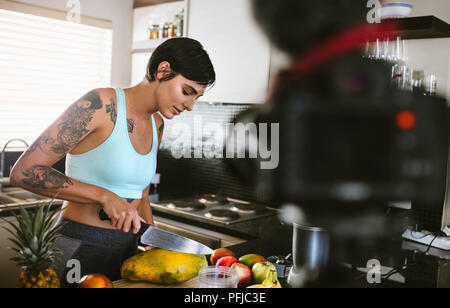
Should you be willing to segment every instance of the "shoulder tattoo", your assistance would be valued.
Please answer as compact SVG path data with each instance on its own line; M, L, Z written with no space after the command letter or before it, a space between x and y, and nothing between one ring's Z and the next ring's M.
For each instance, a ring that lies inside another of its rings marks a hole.
M102 108L103 104L98 93L95 91L91 91L70 107L62 117L62 123L58 125L58 129L56 141L51 148L56 153L62 154L66 153L77 144L89 131L87 127L91 121L95 112Z
M110 101L111 103L107 105L106 106L106 112L110 114L110 118L113 123L115 124L116 122L117 116L116 103L114 99L111 99Z
M127 119L127 123L128 131L129 133L133 133L134 129L135 123L133 119Z

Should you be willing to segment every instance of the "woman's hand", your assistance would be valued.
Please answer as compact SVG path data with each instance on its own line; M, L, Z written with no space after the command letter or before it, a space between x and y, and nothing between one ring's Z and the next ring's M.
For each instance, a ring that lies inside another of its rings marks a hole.
M140 230L141 226L140 220L144 221L139 215L137 210L133 207L128 206L126 202L121 198L115 194L111 192L101 203L104 211L108 216L111 220L111 225L118 230L128 233L131 229L133 234L135 234Z

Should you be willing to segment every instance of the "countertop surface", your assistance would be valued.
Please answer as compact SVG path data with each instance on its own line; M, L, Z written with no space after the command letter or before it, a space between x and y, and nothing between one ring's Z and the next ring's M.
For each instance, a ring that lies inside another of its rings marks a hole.
M319 281L307 285L304 287L328 287L375 288L413 288L417 287L434 288L450 288L450 252L432 248L425 254L428 247L398 238L385 242L373 251L366 253L356 250L352 252L352 260L334 262ZM258 253L265 257L274 256L285 256L292 252L292 230L287 226L280 225L278 234L266 235L262 238L253 240L229 247L238 257L250 253ZM119 288L195 288L198 280L194 279L184 283L171 286L162 286L148 283L120 281L115 282L115 286ZM382 267L381 272L381 283L368 283L366 265L369 258L378 259ZM284 287L289 287L284 279L279 279ZM391 271L395 269L395 274Z
M175 285L163 285L155 284L147 282L133 282L125 280L120 280L113 283L115 288L197 288L198 286L198 280L199 279L195 278L190 280L183 283L173 284Z
M346 257L334 260L323 278L306 287L349 287L366 288L393 287L402 288L419 287L434 288L439 287L450 288L450 252L434 248L429 248L425 245L401 239L399 236L369 244L372 248L367 250L364 245L354 245L341 249ZM292 252L292 227L280 223L269 226L262 226L260 230L267 230L260 238L247 240L249 241L229 247L238 257L250 253L260 254L265 257L274 256L285 256ZM381 267L381 283L368 283L367 266L369 260L379 260ZM167 287L146 283L133 283L122 280L114 283L119 288L156 288ZM195 288L198 280L194 279L187 282L169 287L176 288ZM284 287L288 287L285 280L280 279ZM2 215L7 214L4 207Z
M344 260L331 260L330 266L321 279L313 283L306 285L306 287L338 287L367 288L381 288L385 287L392 288L450 288L450 252L434 248L428 249L428 246L399 238L393 238L376 245L369 253L362 248L356 248L347 254L352 256ZM285 256L292 252L292 235L288 232L281 232L277 237L269 237L255 240L229 247L238 256L249 253L258 253L266 257L277 255ZM381 283L369 283L368 274L369 268L367 268L369 260L379 260L381 266L380 271ZM289 287L284 279L280 279L284 287Z

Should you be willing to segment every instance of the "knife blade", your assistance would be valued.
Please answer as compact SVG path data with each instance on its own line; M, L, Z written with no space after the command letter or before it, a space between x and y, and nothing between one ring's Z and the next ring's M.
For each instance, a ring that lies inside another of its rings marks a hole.
M145 245L156 247L173 251L181 252L190 254L205 255L209 255L213 253L213 250L207 246L196 241L164 230L159 229L141 221L141 227L136 235L140 238L140 242ZM111 220L103 210L100 210L99 214L99 218L104 221L105 220Z

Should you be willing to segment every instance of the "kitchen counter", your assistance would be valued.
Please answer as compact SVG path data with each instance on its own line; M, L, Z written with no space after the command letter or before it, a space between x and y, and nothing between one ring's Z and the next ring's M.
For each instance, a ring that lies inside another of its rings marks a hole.
M354 260L362 259L359 264L351 265L352 261L340 262L329 269L328 273L321 281L305 287L327 287L374 288L414 288L418 287L435 288L450 288L450 252L431 248L427 254L422 253L427 250L427 246L400 239L394 239L381 245L372 257L379 260L383 267L381 273L386 273L394 268L399 271L387 280L382 278L381 283L370 284L367 280L367 273L363 271L367 261L368 256L357 251L353 252ZM287 227L282 227L277 235L268 235L263 238L254 240L228 247L238 256L250 253L257 253L267 257L276 255L285 256L292 252L292 233ZM148 283L120 281L115 282L116 288L195 288L198 280L194 279L184 283L171 286L162 286ZM288 287L285 279L279 279L284 287Z
M324 276L322 281L310 285L306 287L340 287L363 288L423 288L450 288L450 252L432 248L426 253L428 246L397 238L379 244L372 253L363 253L359 251L352 251L352 260L341 261L330 267L328 274ZM275 237L269 237L251 241L233 246L229 248L239 256L249 253L258 253L266 257L277 255L284 256L292 252L292 233L284 232ZM382 266L381 270L382 278L380 284L370 284L367 280L366 262L371 259L378 259ZM387 280L383 278L384 273L389 273L393 268L397 271ZM280 279L284 287L288 287L284 279Z
M197 288L198 284L198 280L199 279L195 278L190 280L183 283L176 284L167 286L163 285L155 284L147 282L133 282L125 280L120 280L113 283L115 288Z

